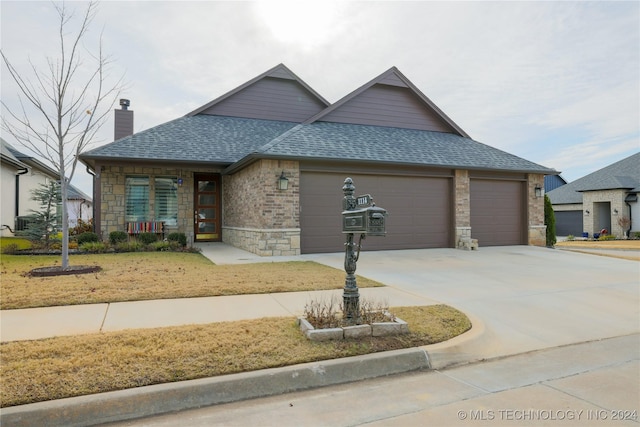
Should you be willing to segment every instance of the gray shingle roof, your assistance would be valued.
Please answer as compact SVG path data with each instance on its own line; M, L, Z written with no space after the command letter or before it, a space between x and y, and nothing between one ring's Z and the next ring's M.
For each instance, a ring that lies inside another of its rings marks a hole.
M556 170L550 169L465 137L447 133L388 127L322 122L315 122L311 124L297 126L281 138L264 147L260 152L272 156L353 160L459 168L533 172L555 174Z
M582 203L582 191L591 191L615 189L624 189L630 192L640 192L640 152L639 152L585 176L573 182L558 188L548 193L549 198L553 204L565 204Z
M196 115L177 119L84 153L81 158L85 160L108 159L126 159L163 160L204 163L208 162L231 165L247 156L262 156L303 159L335 159L421 165L442 167L512 171L551 174L558 172L462 136L446 133L387 127L324 122L317 122L302 125L290 122L272 121L208 115Z
M296 125L295 123L275 121L204 115L183 117L121 139L101 147L96 148L81 155L81 159L98 159L102 158L119 159L162 160L207 163L205 162L230 164L247 155Z

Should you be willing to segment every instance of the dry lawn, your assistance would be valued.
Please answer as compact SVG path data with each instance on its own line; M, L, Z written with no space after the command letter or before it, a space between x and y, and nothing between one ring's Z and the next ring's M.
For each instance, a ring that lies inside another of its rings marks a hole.
M617 249L640 250L640 240L606 240L602 241L596 240L592 241L586 240L576 240L572 241L557 242L555 246L569 247L584 248L607 249Z
M8 309L142 300L301 291L339 289L344 286L345 272L313 262L266 263L235 265L215 265L200 254L168 252L140 252L130 253L87 255L71 255L70 265L97 265L103 268L101 272L89 274L49 277L30 277L25 274L35 268L60 264L60 256L2 255L0 260L1 268L0 292L2 296L0 309ZM358 287L384 286L377 282L359 276Z
M95 334L31 341L0 344L0 380L2 384L0 403L2 407L177 381L235 373L424 345L447 340L470 329L471 323L464 314L448 306L436 306L391 308L394 314L408 322L411 331L408 335L333 342L312 342L305 338L292 318L272 318L201 325Z
M580 252L600 255L610 257L629 260L640 261L640 256L625 251L640 250L640 240L615 240L601 241L597 240L593 241L583 240L576 240L572 241L557 242L555 246L564 249L568 249L576 252ZM595 251L589 252L590 249L602 250L605 249L615 250L618 251L614 253L608 252L604 252L600 253Z

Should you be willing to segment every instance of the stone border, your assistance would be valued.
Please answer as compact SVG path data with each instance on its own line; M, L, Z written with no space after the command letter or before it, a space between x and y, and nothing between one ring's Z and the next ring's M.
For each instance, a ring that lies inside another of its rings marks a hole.
M298 317L298 323L301 331L309 340L315 341L339 340L375 336L373 337L397 335L409 333L409 328L407 323L401 319L396 317L394 322L378 322L370 324L333 328L316 329L303 317Z

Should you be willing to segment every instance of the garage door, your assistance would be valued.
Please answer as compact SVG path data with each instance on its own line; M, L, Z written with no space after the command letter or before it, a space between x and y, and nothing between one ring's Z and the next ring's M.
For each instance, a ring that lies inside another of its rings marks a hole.
M557 236L569 236L567 235L581 236L583 231L583 214L582 210L578 210L574 211L562 211L554 212L555 219L556 233Z
M379 250L452 247L452 227L451 178L412 177L402 176L382 176L336 173L302 172L300 185L301 223L301 253L340 252L344 250L345 237L342 233L342 221L341 217L344 179L348 176L352 178L356 188L355 195L371 194L377 206L384 207L388 212L386 237L371 237L363 241L363 250Z
M510 181L471 179L470 186L471 233L473 238L478 239L480 247L485 246L497 246L526 244L525 212L524 183L519 181Z

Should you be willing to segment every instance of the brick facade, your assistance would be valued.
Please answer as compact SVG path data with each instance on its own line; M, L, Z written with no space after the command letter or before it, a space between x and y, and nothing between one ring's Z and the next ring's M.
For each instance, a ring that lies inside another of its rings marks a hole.
M223 185L223 202L224 210L223 241L232 245L263 256L300 255L299 180L299 162L262 159L231 175L224 176ZM277 190L277 180L283 172L288 181L288 190Z

